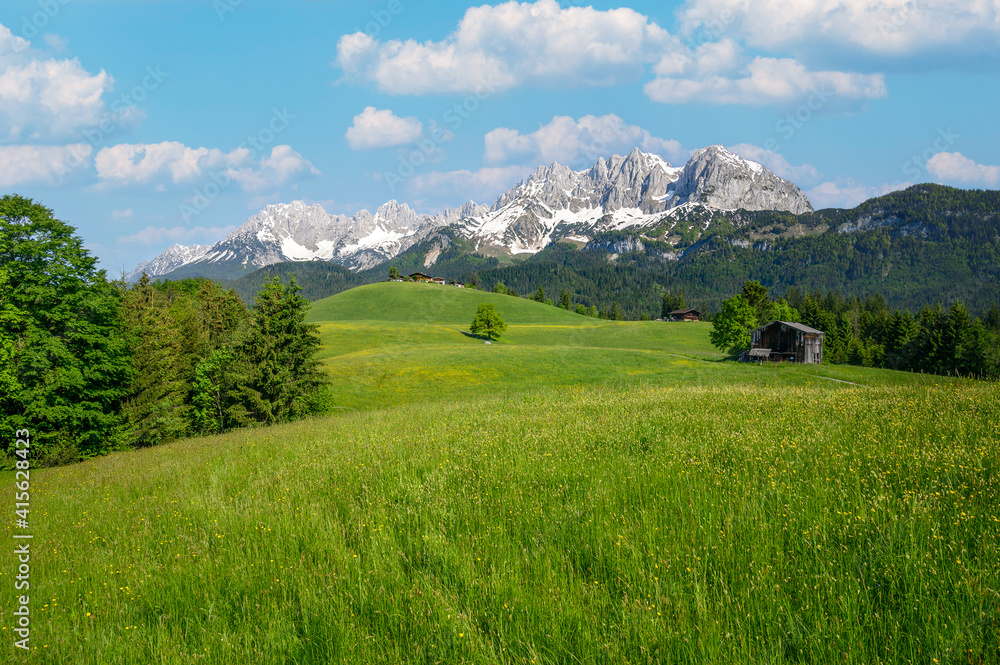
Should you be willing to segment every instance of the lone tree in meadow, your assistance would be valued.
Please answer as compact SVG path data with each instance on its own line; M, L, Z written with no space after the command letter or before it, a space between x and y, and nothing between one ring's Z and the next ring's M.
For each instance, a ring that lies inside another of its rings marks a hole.
M503 333L507 330L507 325L503 320L500 314L491 303L483 303L478 306L475 318L470 327L470 331L474 334L480 336L484 336L491 340L498 340Z

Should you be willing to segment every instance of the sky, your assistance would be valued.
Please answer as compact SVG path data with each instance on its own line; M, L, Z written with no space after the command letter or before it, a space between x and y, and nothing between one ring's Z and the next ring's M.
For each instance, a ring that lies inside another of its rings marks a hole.
M301 199L347 215L396 199L428 214L472 200L488 204L540 165L556 161L579 169L636 147L682 166L696 149L719 143L801 186L816 208L851 207L868 198L924 181L984 190L1000 187L1000 0L701 0L574 3L545 0L477 5L454 1L361 0L5 0L0 8L0 193L30 196L73 227L112 277L176 244L214 244L266 205Z

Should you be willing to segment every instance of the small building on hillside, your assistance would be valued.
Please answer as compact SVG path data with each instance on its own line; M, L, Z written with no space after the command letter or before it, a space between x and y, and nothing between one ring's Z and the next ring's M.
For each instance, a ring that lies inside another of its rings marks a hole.
M799 323L780 321L773 321L751 332L751 350L745 357L757 360L771 360L813 364L822 364L824 332Z
M429 280L433 283L441 285L446 285L446 281L444 278L438 277L434 277Z
M670 312L668 316L668 321L700 321L700 312L693 309L684 309Z

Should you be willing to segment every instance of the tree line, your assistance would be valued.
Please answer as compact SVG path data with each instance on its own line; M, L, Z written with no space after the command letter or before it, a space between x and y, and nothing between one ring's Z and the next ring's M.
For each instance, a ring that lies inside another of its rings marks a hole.
M771 298L766 288L756 281L747 281L740 293L723 302L720 311L714 318L711 338L714 345L735 355L750 347L750 330L775 320L801 323L824 332L824 363L845 364L945 375L1000 379L1000 308L993 306L981 317L973 317L963 304L924 306L913 316L909 311L889 308L881 295L845 297L837 292L807 294L792 288L780 299Z
M109 280L69 225L53 217L51 210L19 195L0 198L0 451L10 452L16 429L30 429L36 464L68 463L116 451L159 444L188 435L220 433L237 427L283 422L328 409L331 393L316 356L320 343L315 326L305 323L307 305L293 279L286 285L269 279L250 308L235 294L204 278L153 284L145 277L132 286Z

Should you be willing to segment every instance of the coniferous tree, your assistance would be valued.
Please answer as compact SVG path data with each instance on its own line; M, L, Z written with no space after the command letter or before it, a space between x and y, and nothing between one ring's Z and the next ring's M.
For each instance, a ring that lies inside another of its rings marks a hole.
M669 291L664 292L661 305L661 318L667 319L671 312L684 309L685 305L683 290L680 290L676 295Z
M238 349L238 356L245 369L245 378L240 387L240 397L253 421L268 424L288 421L316 410L316 393L324 388L326 381L315 355L321 345L316 325L305 323L308 302L300 296L293 277L287 288L276 278L265 283L264 289L258 295L251 313L252 325L250 333Z
M148 277L144 274L138 283L123 296L123 316L131 346L133 377L128 396L123 405L123 412L132 444L139 446L155 445L184 436L187 430L185 399L188 391L188 383L184 374L183 356L178 331L166 309L165 297L150 286Z
M572 295L565 289L561 291L559 304L558 306L568 311L572 308Z

